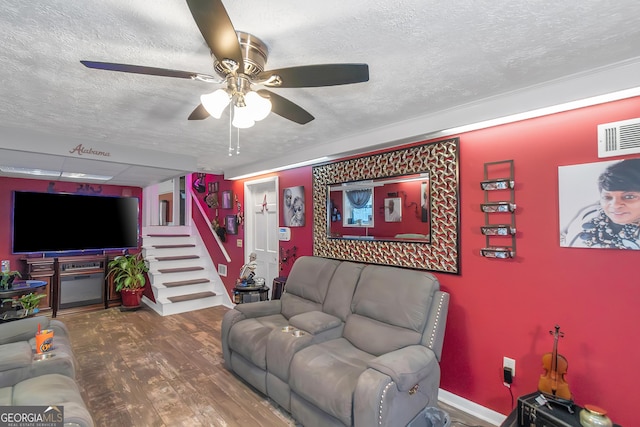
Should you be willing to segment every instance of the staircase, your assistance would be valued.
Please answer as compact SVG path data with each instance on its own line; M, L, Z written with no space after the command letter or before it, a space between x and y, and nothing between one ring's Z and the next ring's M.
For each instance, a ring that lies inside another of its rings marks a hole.
M187 226L171 226L165 227L153 226L143 228L143 243L142 248L145 259L148 263L150 284L156 302L144 296L142 302L163 316L180 313L221 305L232 307L230 298L198 234Z

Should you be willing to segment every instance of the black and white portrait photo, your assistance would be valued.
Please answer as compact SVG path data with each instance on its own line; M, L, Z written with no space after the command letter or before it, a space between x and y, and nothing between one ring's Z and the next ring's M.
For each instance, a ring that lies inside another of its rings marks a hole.
M630 249L640 250L640 158L628 158L623 160L609 161L558 167L559 195L560 245L564 247L597 248Z
M401 200L398 196L397 198L385 198L385 222L402 222L402 207Z
M284 203L283 210L283 220L284 226L293 227L305 226L305 209L304 186L298 186L296 187L289 187L284 189L283 194Z

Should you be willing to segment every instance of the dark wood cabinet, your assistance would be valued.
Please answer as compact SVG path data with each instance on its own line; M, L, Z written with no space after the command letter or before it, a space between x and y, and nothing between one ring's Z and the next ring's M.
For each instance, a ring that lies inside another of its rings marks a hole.
M30 259L28 258L24 260L27 266L27 278L31 280L37 280L46 282L45 287L39 289L36 293L43 293L48 295L40 301L39 307L41 311L53 310L54 292L53 286L55 274L55 258L36 258Z

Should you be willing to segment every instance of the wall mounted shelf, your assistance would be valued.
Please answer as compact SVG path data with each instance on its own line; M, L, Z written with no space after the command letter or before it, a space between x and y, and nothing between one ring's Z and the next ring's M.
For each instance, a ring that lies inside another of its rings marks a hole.
M481 231L483 235L490 236L501 236L514 235L516 232L515 228L508 224L494 224L481 227Z
M484 178L480 185L485 194L484 201L480 206L485 218L485 225L480 227L481 233L485 236L486 246L480 250L481 256L488 258L503 259L514 258L516 253L516 237L515 214L516 207L515 196L514 163L512 160L484 163ZM505 215L509 215L509 223L492 223L491 218L494 214L504 221Z
M490 258L502 259L513 258L515 257L515 252L509 247L487 247L481 249L481 254L483 257Z
M495 213L514 212L516 208L516 204L504 201L497 202L493 202L485 203L481 204L481 208L483 212L488 213Z
M513 189L516 183L510 178L499 178L497 179L486 179L481 182L481 186L482 190L487 191L500 190ZM500 163L499 161L495 163Z

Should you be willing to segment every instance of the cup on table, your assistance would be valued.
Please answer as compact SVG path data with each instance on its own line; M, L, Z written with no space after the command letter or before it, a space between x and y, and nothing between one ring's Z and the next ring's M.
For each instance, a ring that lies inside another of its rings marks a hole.
M36 353L41 354L47 352L52 349L52 344L53 342L54 330L45 329L36 333Z

